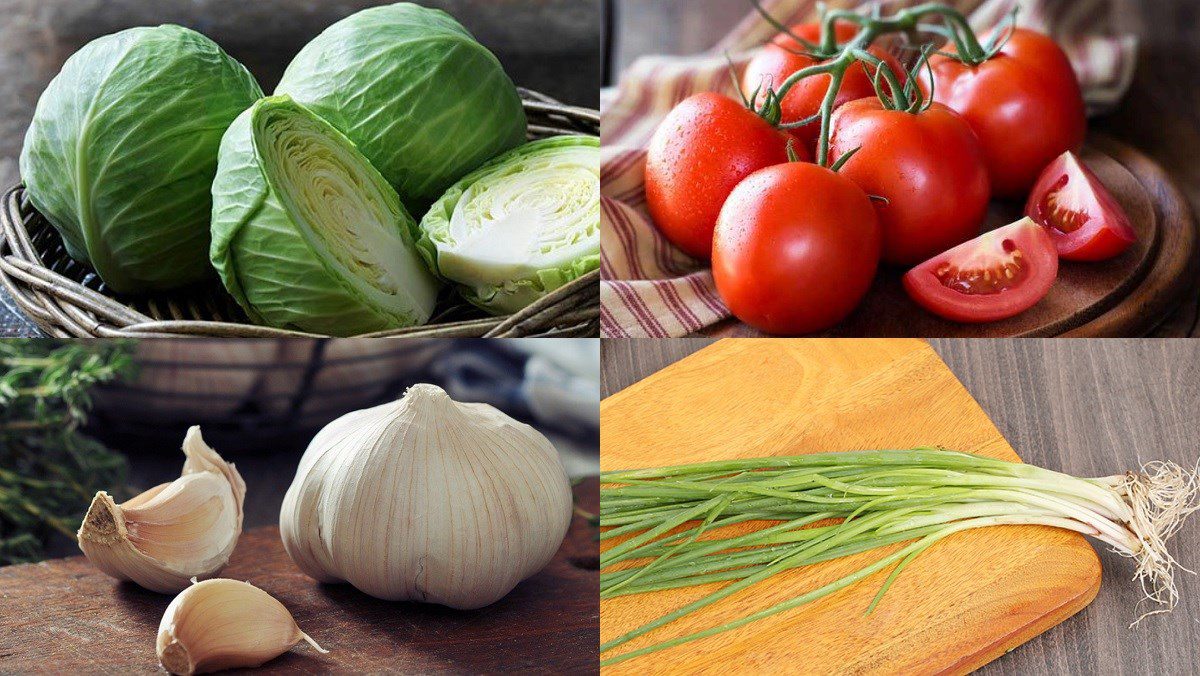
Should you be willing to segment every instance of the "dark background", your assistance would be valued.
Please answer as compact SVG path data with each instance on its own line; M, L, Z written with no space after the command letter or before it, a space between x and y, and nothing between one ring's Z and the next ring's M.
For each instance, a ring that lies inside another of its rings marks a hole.
M1200 207L1200 92L1200 3L1195 0L1112 0L1113 24L1123 33L1132 33L1141 37L1137 69L1131 89L1114 113L1092 120L1092 129L1109 135L1134 146L1164 167L1187 196L1194 210ZM637 57L649 54L691 54L709 49L752 9L749 0L604 0L613 6L611 38L607 38L606 58L614 80ZM1153 333L1165 337L1200 336L1200 279L1196 279L1188 302Z
M368 6L390 4L392 0L71 0L0 0L0 186L6 188L18 180L17 162L26 128L40 94L68 56L96 37L133 26L178 23L207 34L252 71L266 92L272 91L288 62L312 37L337 20ZM597 108L601 66L599 55L601 0L420 0L419 4L446 9L496 54L515 83L575 105ZM17 315L7 294L0 288L0 336L36 335L34 327Z
M1144 460L1169 459L1186 466L1196 465L1200 442L1200 340L1097 339L1093 340L1032 339L1002 340L973 339L929 341L1025 462L1081 476L1103 476L1138 467ZM1139 586L1132 582L1131 562L1097 545L1104 568L1102 586L1096 599L1083 611L980 670L981 674L1023 676L1038 674L1200 674L1200 578L1179 571L1180 604L1173 613L1149 617L1136 629L1126 628L1138 615ZM713 342L705 337L668 340L604 340L601 371L603 396L610 395ZM1200 515L1195 515L1170 544L1183 567L1200 568Z
M206 34L249 68L267 93L271 92L289 61L309 40L332 23L359 10L376 5L391 4L391 0L339 0L333 3L297 0L0 0L0 176L7 184L15 178L15 165L4 166L16 158L38 97L66 58L92 39L133 26L178 23ZM576 105L598 106L600 12L600 0L421 0L420 4L447 10L498 56L515 83Z

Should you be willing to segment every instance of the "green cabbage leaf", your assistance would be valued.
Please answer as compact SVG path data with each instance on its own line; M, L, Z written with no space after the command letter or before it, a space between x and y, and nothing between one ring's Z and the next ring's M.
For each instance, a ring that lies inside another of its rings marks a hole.
M422 220L419 244L427 264L441 277L457 284L460 294L471 303L493 314L512 314L567 283L598 267L600 253L599 138L580 136L561 136L531 142L496 158L457 182L437 201Z
M40 98L21 153L20 168L31 202L61 234L69 255L92 266L112 291L130 293L164 290L195 282L211 274L206 255L209 240L210 192L222 136L235 118L263 94L248 71L205 36L177 25L132 28L94 40L68 59Z
M338 336L424 324L432 313L439 286L418 255L415 244L416 225L389 184L348 139L322 119L286 96L262 99L233 123L221 143L219 168L212 190L213 197L211 261L228 290L255 323Z
M448 14L406 2L363 10L330 26L301 50L287 68L275 92L293 97L344 133L396 189L411 212L419 215L451 184L495 155L520 145L526 138L526 120L520 97L495 56Z

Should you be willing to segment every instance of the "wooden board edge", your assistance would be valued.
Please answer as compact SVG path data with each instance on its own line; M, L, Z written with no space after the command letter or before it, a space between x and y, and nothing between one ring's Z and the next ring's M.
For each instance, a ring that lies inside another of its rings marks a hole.
M944 367L962 393L983 415L996 437L1016 460L1021 463L1025 462L1018 451L1008 440L992 419L990 414L979 402L974 395L957 374L949 365L942 356L933 346L928 338L901 339L883 338L875 338L869 340L914 340L921 344L920 351L926 351L932 354L933 358Z
M986 646L981 646L977 652L963 657L960 661L937 673L941 675L964 675L973 672L1015 650L1040 635L1061 624L1071 617L1085 609L1096 597L1101 587L1103 570L1101 562L1094 549L1082 534L1074 534L1085 541L1086 549L1090 554L1089 559L1091 578L1089 585L1076 596L1068 599L1056 608Z

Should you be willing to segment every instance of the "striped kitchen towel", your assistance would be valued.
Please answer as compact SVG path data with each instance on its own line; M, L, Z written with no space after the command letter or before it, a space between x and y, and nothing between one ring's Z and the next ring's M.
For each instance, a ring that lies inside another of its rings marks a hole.
M602 95L602 163L601 167L602 249L601 319L603 337L673 337L689 334L729 317L706 266L676 249L652 226L644 204L643 175L645 148L660 120L681 100L699 91L719 91L733 95L725 53L739 66L747 62L754 49L774 36L774 29L756 13L751 13L708 53L690 57L646 57L638 60L623 74L619 87ZM1018 23L1054 36L1070 57L1079 76L1091 113L1101 112L1114 106L1129 87L1135 67L1137 37L1126 35L1111 36L1110 0L1023 0ZM997 24L1014 4L1014 0L964 0L949 3L968 13L977 31ZM786 24L813 18L817 0L763 0L764 8ZM832 2L830 6L856 4Z

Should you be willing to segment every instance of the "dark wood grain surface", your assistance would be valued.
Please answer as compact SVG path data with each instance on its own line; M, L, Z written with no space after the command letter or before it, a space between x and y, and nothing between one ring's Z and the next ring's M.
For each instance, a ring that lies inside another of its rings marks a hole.
M930 342L1025 461L1082 476L1104 475L1137 466L1142 460L1169 459L1188 465L1196 464L1200 442L1200 341L1190 340L935 340ZM1137 629L1129 629L1141 593L1130 581L1129 561L1098 547L1104 566L1103 584L1096 600L1082 612L984 668L981 673L1020 676L1040 674L1200 674L1200 578L1182 573L1178 578L1181 601L1174 613L1147 618ZM709 338L669 340L605 340L602 362L602 394L606 397L713 342ZM1172 541L1172 549L1187 567L1200 567L1200 520L1195 519Z
M594 674L598 668L598 552L596 528L577 515L562 547L548 566L495 604L476 611L464 612L427 604L386 602L373 599L346 585L322 585L303 575L285 554L275 526L245 532L223 576L248 581L276 596L291 611L300 627L331 652L322 656L302 644L255 673L497 673ZM0 673L160 673L154 649L158 624L171 596L148 592L130 583L119 583L101 573L82 556L0 569ZM579 508L594 513L598 508L598 482L593 479L575 487Z
M1112 0L1121 30L1137 34L1141 40L1137 71L1131 89L1116 111L1092 122L1093 128L1139 149L1166 170L1187 197L1194 210L1200 210L1200 120L1200 3L1190 0ZM748 12L749 0L615 0L614 26L611 58L616 75L638 56L649 54L689 54L708 49ZM1166 337L1200 336L1200 272L1190 271L1190 285L1185 302L1154 329L1150 335Z

